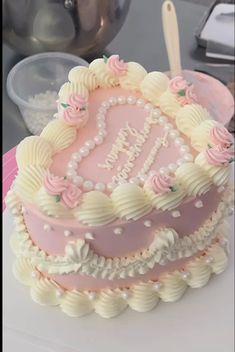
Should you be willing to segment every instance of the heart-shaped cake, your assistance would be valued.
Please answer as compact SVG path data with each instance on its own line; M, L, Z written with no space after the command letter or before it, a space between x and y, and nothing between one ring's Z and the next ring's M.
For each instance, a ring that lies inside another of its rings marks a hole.
M147 72L140 64L133 62L126 63L115 55L94 60L88 67L75 67L69 72L68 81L61 88L58 94L58 112L39 136L27 137L18 145L16 155L19 172L7 197L7 203L15 219L15 231L11 240L12 247L17 257L13 270L17 279L31 287L32 299L40 304L59 305L63 312L71 316L81 316L94 311L104 318L115 317L128 306L141 313L150 310L161 300L171 302L180 298L188 286L193 288L205 286L212 273L218 274L225 269L227 262L227 240L224 235L223 223L231 208L233 193L229 185L230 165L234 159L233 136L201 106L196 97L193 85L182 77L169 78L161 72Z

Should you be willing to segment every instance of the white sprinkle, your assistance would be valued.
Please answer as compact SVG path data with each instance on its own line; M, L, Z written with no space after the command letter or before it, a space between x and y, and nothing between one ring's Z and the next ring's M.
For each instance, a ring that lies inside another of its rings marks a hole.
M88 295L88 299L92 301L96 299L97 296L95 292L89 292Z
M147 220L145 221L144 222L144 226L150 228L152 225L152 221L151 220Z
M83 189L86 191L91 191L93 188L93 182L88 180L84 182L83 185Z
M182 279L185 281L186 281L190 278L191 274L190 272L186 271L182 271L181 274Z
M129 292L125 290L126 291L122 291L121 293L121 297L125 300L129 299L130 297L130 293Z
M194 204L195 207L198 208L202 208L203 206L203 202L201 200L197 200Z
M138 99L136 103L137 106L140 107L144 107L145 103L146 102L142 99Z
M135 104L136 102L136 97L132 96L128 96L127 101L128 104Z
M159 282L154 283L153 286L153 290L158 292L162 287L164 285L162 283L158 281Z
M115 235L121 235L123 232L123 228L119 227L118 227L113 230L113 231Z
M117 98L119 104L121 104L121 105L126 103L126 97L124 96L119 96L118 99Z
M73 234L72 231L68 230L65 230L64 232L64 236L67 237L71 236Z
M171 213L171 214L173 218L177 218L181 216L181 215L180 211L176 210Z
M73 179L73 183L78 186L82 185L84 180L82 176L77 175L77 177L76 175Z
M88 232L86 233L85 233L84 237L86 238L84 239L90 240L94 240L95 237L93 233L89 232Z
M211 264L214 260L215 259L211 256L208 256L206 259L206 264Z
M103 183L98 183L95 185L95 189L98 191L103 192L105 189L105 184Z
M221 187L218 187L217 191L218 193L222 193L225 189L225 187L223 186L219 186Z
M40 276L39 272L35 270L36 271L32 271L31 276L33 279L38 279Z
M48 232L52 230L52 227L48 224L44 224L43 228L44 230L44 231Z

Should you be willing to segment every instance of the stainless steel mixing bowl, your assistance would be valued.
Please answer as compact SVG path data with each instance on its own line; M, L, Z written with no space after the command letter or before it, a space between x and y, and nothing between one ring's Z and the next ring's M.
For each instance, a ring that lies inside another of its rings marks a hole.
M20 54L29 55L46 51L61 51L74 54L85 57L91 56L100 53L119 31L123 24L127 15L131 0L3 0L3 40Z

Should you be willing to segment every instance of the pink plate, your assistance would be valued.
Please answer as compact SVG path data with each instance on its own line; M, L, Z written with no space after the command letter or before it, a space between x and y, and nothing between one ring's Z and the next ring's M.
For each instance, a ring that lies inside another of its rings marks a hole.
M4 200L7 193L16 175L18 170L15 157L16 147L15 147L3 155L3 169L2 174L3 178L2 187L2 198L3 196L2 203L2 212L5 208L5 202Z
M195 91L198 97L199 103L206 108L211 114L215 120L222 123L227 126L234 114L234 99L228 88L218 80L206 74L194 71L184 70L183 73L185 78L189 81L193 83L195 87Z

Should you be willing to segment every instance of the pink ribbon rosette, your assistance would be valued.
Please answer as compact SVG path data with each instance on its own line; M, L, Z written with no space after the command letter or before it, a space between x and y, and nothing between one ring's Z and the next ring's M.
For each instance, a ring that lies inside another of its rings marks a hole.
M75 126L78 128L84 126L84 125L87 121L88 117L88 101L86 97L82 97L82 96L76 93L73 93L69 96L67 104L61 104L64 108L62 112L63 120L65 123L71 126Z
M157 174L152 176L148 179L148 183L153 191L156 193L162 194L176 191L175 187L174 186L174 178L168 175Z
M128 64L124 62L124 61L119 58L119 55L113 55L108 58L108 60L106 57L106 62L107 68L110 72L117 76L122 76L126 74L128 69Z
M197 102L197 98L194 92L194 87L193 85L188 83L183 77L177 76L170 81L169 86L170 91L176 96L177 102L178 100L181 105L191 104Z

